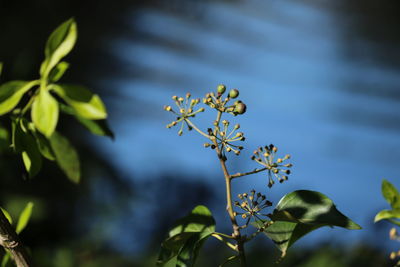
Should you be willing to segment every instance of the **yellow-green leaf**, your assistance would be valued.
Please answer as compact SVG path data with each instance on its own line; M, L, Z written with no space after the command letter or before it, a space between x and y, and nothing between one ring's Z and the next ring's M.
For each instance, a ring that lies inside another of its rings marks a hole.
M42 64L40 69L40 73L43 78L47 78L50 72L60 61L64 57L71 51L75 44L77 37L77 27L75 21L71 18L59 26L56 30L52 32L46 44L45 51L45 60Z
M54 153L57 162L59 166L70 180L75 183L79 183L80 179L80 164L78 155L74 147L70 143L67 138L63 137L62 135L55 131L49 140L51 148Z
M0 207L0 209L3 213L5 217L6 217L10 224L12 224L12 218L10 214L4 209Z
M107 115L106 109L102 101L98 95L93 93L84 87L75 85L69 85L63 84L61 85L53 85L51 88L69 105L75 110L78 115L84 118L93 120L106 119Z
M400 208L400 197L399 193L395 187L389 182L386 180L384 180L383 179L381 191L382 189L382 194L386 200L391 206L393 209L397 209Z
M24 230L28 223L30 219L34 205L33 202L28 202L27 204L21 213L19 217L16 229L17 234L21 233L22 230Z
M69 67L69 63L63 61L59 63L52 69L52 70L49 75L49 80L52 82L57 82L64 74Z
M374 222L377 222L381 220L388 219L400 219L400 209L395 209L393 210L384 210L380 211L376 216L375 215Z
M10 81L0 86L0 115L2 115L9 112L17 106L24 94L30 89L38 83L37 81Z
M33 123L38 130L48 138L52 135L55 130L58 121L59 111L59 107L57 101L50 94L47 90L41 89L37 97L34 101L32 105L31 115Z

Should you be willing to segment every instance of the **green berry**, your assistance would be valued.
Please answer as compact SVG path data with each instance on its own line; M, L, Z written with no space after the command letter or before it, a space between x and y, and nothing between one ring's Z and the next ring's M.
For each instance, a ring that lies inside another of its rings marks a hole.
M231 89L233 90L230 90L229 95L229 97L233 99L238 97L239 95L239 90L235 89Z
M247 108L245 104L244 103L240 103L236 105L234 109L234 113L239 114L243 114L245 113Z
M219 86L218 84L217 91L218 93L223 94L226 90L226 86L222 84L220 84Z

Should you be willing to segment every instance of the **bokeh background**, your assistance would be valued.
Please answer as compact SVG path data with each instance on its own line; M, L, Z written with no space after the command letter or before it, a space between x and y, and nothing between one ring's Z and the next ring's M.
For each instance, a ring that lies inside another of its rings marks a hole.
M199 98L222 82L230 88L239 88L242 100L247 104L248 112L237 119L247 137L246 147L241 157L228 161L232 171L250 170L255 167L249 156L256 146L274 143L283 154L291 153L294 166L289 182L275 185L270 191L266 186L268 178L261 173L233 183L237 194L254 189L264 192L275 203L285 194L296 189L307 189L321 191L332 199L341 211L363 226L362 231L349 231L336 228L319 230L299 241L279 265L288 266L392 266L387 255L399 245L388 238L389 225L384 222L373 224L374 214L387 206L380 193L380 184L384 177L400 188L400 88L400 3L396 1L333 1L299 0L295 1L235 0L94 1L62 0L12 1L0 0L0 61L5 62L1 82L14 79L36 79L42 58L45 41L53 29L70 17L76 17L79 32L78 43L68 59L72 66L62 81L84 84L102 96L109 110L109 122L116 136L116 140L92 136L68 117L63 117L59 129L69 137L79 150L84 173L82 185L72 185L52 163L46 164L39 176L32 180L26 180L20 159L4 150L0 155L0 204L16 215L27 200L34 200L36 204L32 221L21 237L32 250L37 266L154 266L159 245L172 222L198 204L207 204L215 215L219 231L229 230L224 201L224 183L212 150L204 149L202 137L191 132L178 138L177 129L168 130L164 127L173 119L161 107L172 102L170 96L191 93ZM273 265L279 254L270 241L260 236L249 248L251 265ZM217 266L229 252L215 241L211 241L200 256L199 266ZM206 129L214 114L207 113L195 119L202 128ZM10 122L1 117L0 123L7 126Z

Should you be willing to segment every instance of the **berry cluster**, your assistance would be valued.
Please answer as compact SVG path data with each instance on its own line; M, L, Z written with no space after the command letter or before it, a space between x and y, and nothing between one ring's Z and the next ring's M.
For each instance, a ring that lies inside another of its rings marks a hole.
M243 212L236 212L237 217L239 214L243 219L247 219L246 223L244 224L243 228L247 227L252 217L257 221L262 221L261 216L268 216L268 214L261 213L262 210L273 205L270 201L266 200L266 196L259 193L256 194L255 190L251 190L250 194L247 193L239 194L238 197L241 201L235 201L235 206L239 207Z
M192 130L192 126L190 126L186 119L190 118L191 117L195 117L196 114L200 112L204 112L206 110L203 108L199 108L198 110L194 111L195 106L200 103L200 99L191 99L191 94L187 92L185 100L183 97L181 97L173 96L172 98L175 102L176 105L179 111L175 111L171 106L164 106L164 110L171 112L177 116L177 119L166 126L168 128L175 126L180 122L182 122L180 130L178 131L178 135L182 135L183 133L183 129L185 122L187 126L189 131Z
M283 162L291 158L290 157L289 153L282 158L278 158L275 160L278 148L272 144L268 145L270 146L260 147L254 151L254 155L250 158L253 160L264 166L267 170L268 176L269 178L268 187L273 187L271 186L275 183L271 176L275 176L277 180L281 183L288 179L288 175L291 173L290 169L293 165L290 163L284 164Z
M239 90L235 89L230 90L227 97L225 99L221 99L226 90L226 86L222 84L218 86L217 90L217 94L213 93L213 92L206 94L205 98L203 98L203 103L209 106L210 107L222 112L226 112L235 115L240 115L245 113L247 108L245 104L241 101L239 100L235 101L233 105L227 106L226 106L229 101L229 100L237 98L239 95Z
M231 131L228 130L229 122L230 121L224 120L223 119L222 124L223 128L221 129L217 128L217 133L215 136L217 143L220 148L221 152L223 153L223 157L225 157L225 152L233 152L237 155L239 155L241 150L243 149L243 146L240 146L232 144L232 142L239 141L244 141L245 139L243 132L238 132L236 131L240 128L240 124L236 124ZM215 150L215 145L209 143L205 143L204 146L206 147L210 147ZM213 130L209 128L208 133L210 136L214 136Z

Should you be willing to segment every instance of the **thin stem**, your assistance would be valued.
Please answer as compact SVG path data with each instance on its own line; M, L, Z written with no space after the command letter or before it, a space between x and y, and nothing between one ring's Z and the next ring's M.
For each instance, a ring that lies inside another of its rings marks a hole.
M232 201L231 178L226 166L225 161L222 156L222 154L217 142L217 140L214 136L211 140L215 146L215 149L220 162L220 164L224 174L226 186L226 196L227 206L226 208L230 218L233 230L233 237L237 243L237 250L239 253L240 262L242 267L246 267L246 260L244 248L244 240L241 235L239 226L237 223L234 211L233 210ZM215 125L214 134L216 137L216 134L222 114L219 110L217 117Z
M231 180L232 179L244 176L253 174L261 172L268 169L269 168L264 168L260 169L256 169L256 170L244 173L237 173L233 175L230 175Z
M8 251L9 251L17 267L28 267L32 265L25 249L20 241L18 236L14 230L0 208L0 245L4 247Z
M230 235L229 235L223 233L215 232L212 234L215 234L226 238L233 239L234 239L234 237Z
M210 235L222 242L229 247L235 251L237 251L237 247L231 243L222 238L221 236L215 233L214 233Z
M199 129L198 129L196 125L192 123L189 119L185 118L184 120L194 129L199 133L208 139L212 138L211 137L211 136L208 135Z

